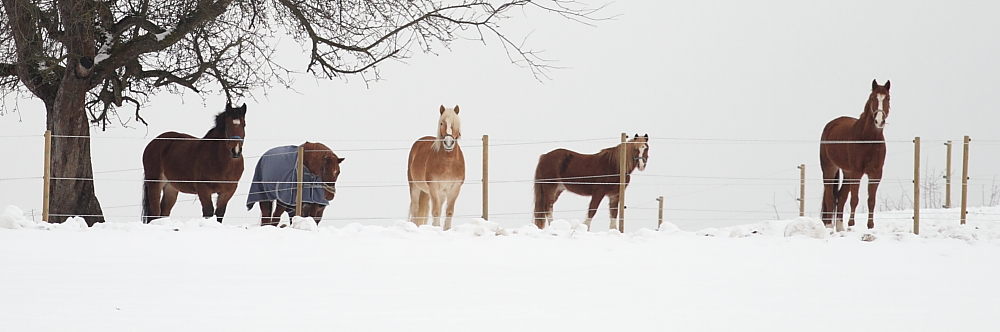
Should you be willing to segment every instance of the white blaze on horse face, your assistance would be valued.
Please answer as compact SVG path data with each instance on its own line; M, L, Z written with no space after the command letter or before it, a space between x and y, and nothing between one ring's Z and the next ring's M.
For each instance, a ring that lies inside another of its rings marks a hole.
M638 155L640 159L638 161L638 168L640 171L644 171L646 164L646 163L645 159L641 159L645 154L646 149L648 148L646 144L642 144L639 148Z
M446 151L451 151L454 149L456 141L455 142L452 120L449 118L444 120L445 134L443 138L443 144Z
M234 119L233 122L234 125L239 125L241 124L241 120L239 119Z
M886 95L882 94L876 94L877 102L877 106L875 114L875 126L880 129L884 128L885 123L884 119L885 115L885 109L883 108L884 102Z

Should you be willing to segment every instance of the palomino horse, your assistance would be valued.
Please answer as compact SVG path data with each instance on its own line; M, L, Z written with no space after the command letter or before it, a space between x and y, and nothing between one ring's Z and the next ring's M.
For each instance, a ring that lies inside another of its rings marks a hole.
M297 196L297 172L298 146L281 146L269 150L258 160L247 200L247 209L251 209L255 203L259 203L261 214L261 226L277 225L282 214L287 212L290 217L294 216ZM340 165L346 158L340 158L326 146L320 143L304 142L303 146L303 170L302 217L311 217L318 223L322 218L325 208L335 196L336 192L335 184L340 174ZM277 209L273 209L273 201L277 201Z
M144 178L143 209L143 218L146 223L153 219L168 216L175 203L179 192L197 194L202 206L203 217L208 218L214 215L221 224L226 209L227 203L236 191L237 184L244 170L244 160L242 156L242 148L246 123L245 118L246 104L234 109L227 101L226 110L216 116L214 127L201 139L183 133L167 132L160 135L148 144L143 153ZM212 194L218 194L216 208L213 210Z
M611 220L610 228L617 228L618 207L619 201L620 152L624 143L627 152L626 161L626 187L630 180L630 173L635 169L644 170L648 159L648 134L641 136L636 135L633 139L614 147L606 148L595 154L582 154L565 149L557 149L542 155L536 168L534 190L534 221L537 228L543 228L552 221L554 204L562 192L566 190L576 194L591 197L586 223L588 229L600 203L606 195L609 199Z
M877 81L873 79L871 93L859 118L840 117L829 122L822 131L820 151L820 162L824 179L824 192L822 204L822 218L826 226L832 228L835 222L837 231L843 231L842 217L848 195L851 195L851 210L848 226L854 225L860 182L863 175L868 175L868 228L874 228L873 216L876 200L876 193L882 174L886 151L883 132L890 109L889 80L882 86L878 85ZM838 183L838 174L842 172L842 183Z
M446 215L444 225L445 231L451 228L455 200L458 196L465 179L465 159L457 141L461 136L461 123L459 117L459 107L445 108L442 104L436 138L432 136L422 137L413 144L409 153L407 177L410 191L409 221L419 226L427 223L429 204L434 226L440 226L441 209L444 204Z

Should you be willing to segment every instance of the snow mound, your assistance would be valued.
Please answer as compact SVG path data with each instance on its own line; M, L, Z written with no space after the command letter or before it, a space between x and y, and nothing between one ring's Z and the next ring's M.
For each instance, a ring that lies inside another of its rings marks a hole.
M25 217L22 210L15 206L10 205L6 207L0 215L0 228L17 229L27 228L30 229L41 229L45 230L54 229L82 229L84 230L88 228L86 221L81 217L75 216L69 218L62 223L51 224L46 222L29 220Z
M0 215L0 227L12 229L29 228L38 228L36 222L26 219L23 214L23 211L15 206L9 204Z
M800 217L790 222L785 228L784 231L784 237L800 236L804 236L812 238L821 239L826 238L829 233L829 231L820 220L807 217Z
M679 232L680 230L676 225L670 222L663 222L663 223L659 225L657 231L667 233L672 233Z
M291 228L296 229L308 231L318 231L318 225L314 219L310 217L306 217L294 216L291 221Z
M505 230L497 223L488 221L481 218L474 218L471 223L467 223L456 225L453 229L456 233L463 234L470 234L474 236L488 236L507 235Z

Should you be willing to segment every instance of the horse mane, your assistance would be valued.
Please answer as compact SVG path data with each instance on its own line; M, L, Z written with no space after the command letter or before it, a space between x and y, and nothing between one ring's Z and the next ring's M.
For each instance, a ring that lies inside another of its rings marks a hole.
M459 117L457 113L455 113L454 108L446 108L439 118L438 124L439 123L445 120L451 120L453 135L452 135L457 141L461 136L461 122ZM443 145L443 141L444 137L438 129L436 129L437 135L437 139L432 143L431 147L432 151L436 152L440 151Z
M611 166L618 171L620 162L619 157L619 152L624 144L630 144L628 143L621 143L615 146L603 149L595 155L603 162ZM629 171L629 172L636 167L634 158L626 158L626 165L625 169Z
M209 130L203 138L224 138L225 134L225 130L226 126L225 121L227 117L227 111L223 111L216 115L214 127Z

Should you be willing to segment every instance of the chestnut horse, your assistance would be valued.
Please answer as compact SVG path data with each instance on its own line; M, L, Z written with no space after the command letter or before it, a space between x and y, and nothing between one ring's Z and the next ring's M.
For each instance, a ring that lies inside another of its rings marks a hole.
M648 158L648 134L640 136L636 133L635 137L614 147L606 148L595 154L582 154L565 149L557 149L542 155L536 168L534 187L534 223L539 228L543 228L553 220L553 207L560 194L566 190L579 195L591 197L586 223L589 231L591 222L601 201L607 196L610 204L610 228L617 229L620 180L620 152L624 143L627 152L626 161L626 187L630 180L630 173L637 168L642 172L645 168Z
M444 230L450 229L454 212L454 205L465 179L465 159L457 141L461 136L461 123L458 116L460 107L446 108L442 105L439 110L440 116L438 122L437 136L422 137L413 144L409 154L407 175L411 199L408 216L410 221L419 226L427 223L429 204L434 226L439 226L443 205L445 210Z
M871 93L867 100L862 113L857 119L850 117L840 117L829 122L822 131L820 150L820 160L824 181L824 191L822 205L822 219L825 225L832 228L836 224L837 231L843 231L843 213L848 195L851 194L851 210L848 226L854 226L856 208L859 202L858 194L862 175L868 175L868 229L874 228L873 216L876 200L876 193L882 174L886 151L883 132L890 109L889 80L882 86L878 85L877 81L873 79ZM838 181L838 174L842 175L842 181Z
M297 196L297 170L298 146L282 146L268 150L258 160L247 200L247 209L251 209L255 203L259 203L261 214L261 226L278 225L281 215L287 211L289 217L294 216ZM303 160L303 172L302 217L311 217L318 223L322 218L325 208L335 196L336 192L335 184L340 174L340 165L345 159L339 157L323 144L319 143L305 142L302 146L304 151ZM273 202L276 202L277 209L273 209Z
M227 101L226 110L216 116L214 127L201 139L183 133L167 132L160 135L146 146L142 157L144 169L143 220L146 224L153 219L168 216L175 203L179 192L197 194L202 206L203 217L209 218L214 215L221 224L227 204L235 192L244 168L242 149L246 123L245 118L246 104L234 109ZM216 206L213 210L212 194L218 194Z

